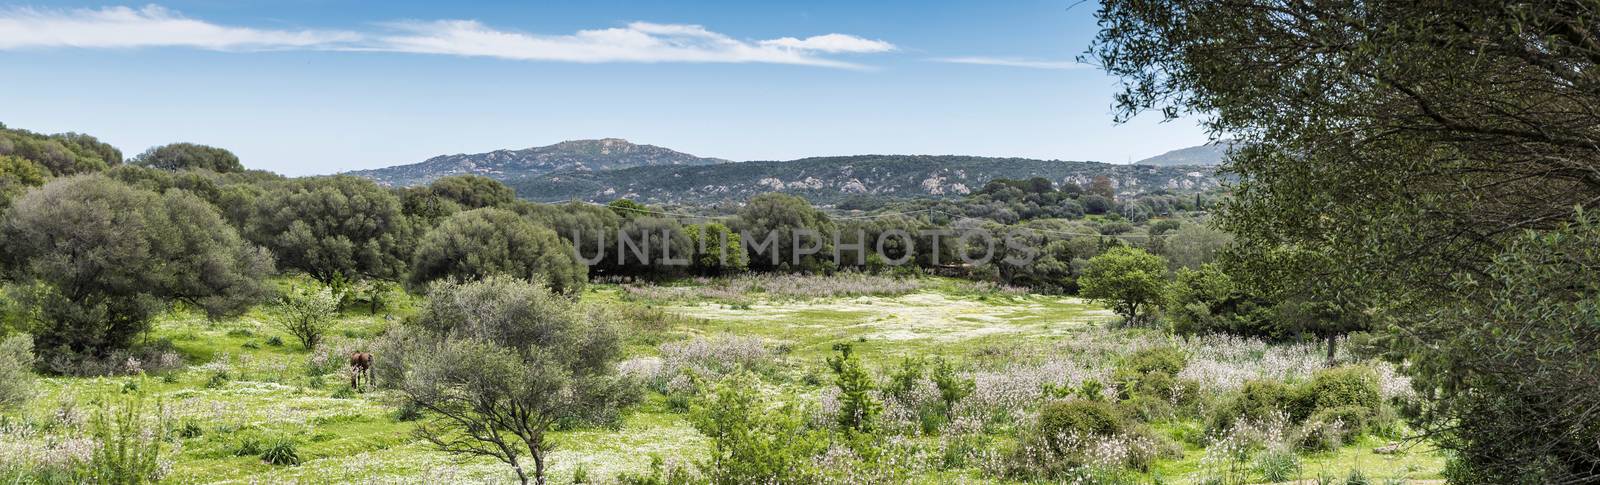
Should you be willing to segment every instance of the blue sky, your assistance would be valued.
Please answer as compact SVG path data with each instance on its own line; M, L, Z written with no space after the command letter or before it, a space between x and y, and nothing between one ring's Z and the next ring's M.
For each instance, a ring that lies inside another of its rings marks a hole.
M1190 120L1162 123L1154 112L1121 126L1112 122L1110 104L1117 82L1095 69L1072 62L1094 36L1094 2L1055 1L783 2L394 2L177 0L155 3L57 2L0 6L0 122L37 131L90 132L132 155L152 145L184 140L230 148L249 166L292 175L319 174L416 162L434 155L544 145L568 139L619 137L692 153L743 161L870 153L979 155L1124 162L1206 142L1205 133Z

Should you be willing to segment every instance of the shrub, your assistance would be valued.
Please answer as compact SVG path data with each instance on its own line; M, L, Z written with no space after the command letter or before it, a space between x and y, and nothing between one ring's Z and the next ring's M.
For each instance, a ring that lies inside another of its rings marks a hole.
M32 369L34 364L34 356L32 352L32 337L26 334L17 334L0 341L0 408L8 408L21 406L32 396L34 381Z
M816 433L805 430L805 416L789 401L777 407L763 399L759 388L759 380L752 374L745 372L728 377L696 402L690 417L696 429L712 440L711 459L700 464L702 471L714 484L768 483L808 483L816 474L810 459L825 446Z
M1273 446L1264 450L1256 457L1255 470L1269 483L1288 482L1296 479L1300 476L1301 465L1298 457L1292 449Z
M1304 419L1320 411L1334 408L1352 406L1364 408L1369 416L1382 405L1382 400L1377 375L1371 368L1357 366L1349 366L1320 371L1314 374L1311 380L1298 387L1294 393L1295 404L1290 414L1297 420Z
M1063 447L1064 441L1070 437L1085 438L1093 436L1110 436L1121 432L1125 426L1124 419L1112 405L1104 402L1084 400L1055 401L1045 405L1040 412L1038 431L1050 447L1052 452L1060 454L1066 451Z
M1187 364L1187 356L1178 347L1152 347L1135 352L1127 356L1119 367L1140 374L1159 373L1171 376L1177 375Z
M1187 366L1187 356L1177 347L1154 347L1135 352L1126 356L1118 365L1111 378L1117 383L1119 398L1128 399L1137 394L1144 394L1163 399L1169 399L1174 396L1175 376Z
M158 403L152 414L148 414L143 394L136 393L122 396L108 396L90 420L91 436L101 444L93 453L89 466L90 482L128 484L151 483L159 481L163 474L168 454L172 451L167 443L164 407Z
M1247 420L1252 421L1266 421L1276 414L1286 412L1291 406L1291 388L1279 382L1254 380L1247 382L1239 389L1224 396L1222 405L1213 411L1208 421L1208 430L1213 433L1227 431L1236 423Z
M1368 427L1375 411L1362 406L1339 406L1318 411L1307 419L1302 427L1302 446L1314 450L1325 450L1338 448L1341 444L1352 440L1364 432Z
M840 391L841 404L837 419L841 427L855 431L873 431L876 419L882 413L882 405L874 395L875 387L870 376L853 352L850 343L836 343L832 348L840 354L836 357L829 357L827 361L836 378L836 385Z
M300 341L303 347L309 350L314 348L321 340L338 309L341 295L326 286L300 288L289 291L281 299L279 308L282 315L277 321L279 326Z
M285 438L277 438L267 445L265 449L261 450L260 455L263 462L274 465L288 465L292 466L299 465L301 461L296 448L296 443L293 439Z

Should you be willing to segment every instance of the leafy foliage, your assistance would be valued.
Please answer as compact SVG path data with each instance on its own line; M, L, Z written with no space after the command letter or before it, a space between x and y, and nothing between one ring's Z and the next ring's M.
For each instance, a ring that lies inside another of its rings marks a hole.
M875 429L875 422L882 411L882 405L874 395L875 385L849 343L839 343L832 346L840 355L828 358L828 364L835 374L835 384L841 392L840 399L841 403L837 418L839 426L852 431L869 432Z
M151 148L129 160L130 164L173 171L200 169L221 173L242 172L245 168L236 155L225 149L191 143L174 143Z
M33 395L34 385L33 365L34 359L32 337L27 334L14 334L0 341L0 409L14 408L22 405Z
M737 229L743 234L750 234L750 238L744 241L749 250L748 259L751 268L770 270L781 268L820 268L826 259L820 255L831 255L832 248L831 238L834 227L825 214L813 208L808 200L794 196L774 193L757 196L739 210ZM796 245L803 249L816 247L816 255L797 255ZM759 253L757 247L768 241L772 243Z
M300 341L302 347L308 350L315 348L321 341L329 325L339 308L342 295L336 294L331 287L320 285L312 285L290 290L282 295L279 304L279 310L282 316L276 321L279 326Z
M498 274L524 279L540 279L547 282L552 290L564 293L575 293L581 290L587 279L587 269L577 260L569 243L562 240L550 229L540 226L513 212L504 209L484 208L459 213L446 219L426 234L417 245L409 281L413 288L421 288L433 281L449 278L465 281L475 280Z
M63 176L100 171L122 163L122 155L119 150L88 135L72 133L45 135L24 130L7 128L0 124L0 156L9 155L34 162L44 167L54 176Z
M632 399L629 389L613 372L620 352L618 335L602 317L550 292L543 284L493 275L480 281L465 283L445 282L432 287L427 305L407 328L391 331L382 350L398 363L388 372L397 377L379 382L398 387L407 399L427 412L428 419L416 429L417 435L449 453L493 457L513 467L523 481L543 481L551 444L546 433L560 423L615 421L618 407ZM532 475L523 466L523 457L533 460Z
M1594 208L1600 189L1593 174L1600 163L1594 73L1600 63L1600 48L1586 31L1600 16L1587 2L1425 4L1412 2L1237 2L1169 0L1116 0L1104 2L1099 13L1101 32L1090 53L1125 84L1116 101L1122 118L1153 108L1170 117L1200 113L1214 133L1239 137L1241 144L1226 167L1241 178L1222 221L1259 263L1253 272L1274 277L1304 322L1335 321L1339 327L1313 326L1324 335L1375 316L1384 324L1393 357L1414 359L1422 393L1436 399L1418 422L1445 437L1442 445L1461 454L1458 481L1484 483L1585 482L1600 478L1592 418L1563 410L1594 408L1594 393L1573 386L1595 383L1600 371L1587 356L1594 332L1576 321L1593 321L1590 302L1599 289L1591 285L1589 250L1562 244L1583 232L1570 226Z
M1125 319L1128 325L1139 326L1153 320L1152 314L1161 297L1165 282L1166 264L1162 258L1140 249L1128 247L1116 247L1090 259L1087 267L1079 281L1082 296L1104 302Z
M282 268L300 270L325 283L332 283L337 277L352 281L367 278L394 279L404 274L414 241L414 229L396 196L369 180L348 176L332 176L294 179L275 184L257 200L244 232L251 240L271 250Z
M690 415L696 429L712 440L711 459L701 464L702 471L714 484L781 483L804 483L815 479L811 457L825 447L825 442L817 433L806 429L804 416L791 400L777 406L762 397L758 378L751 373L743 372L725 378L706 394L697 400Z
M125 347L134 335L146 328L150 317L175 300L193 304L213 318L236 314L265 298L268 290L260 280L273 269L267 253L244 242L205 201L179 191L161 195L135 189L98 175L59 179L17 200L0 227L6 245L0 248L7 274L19 282L17 299L36 311L36 345L64 356L79 353L97 354Z

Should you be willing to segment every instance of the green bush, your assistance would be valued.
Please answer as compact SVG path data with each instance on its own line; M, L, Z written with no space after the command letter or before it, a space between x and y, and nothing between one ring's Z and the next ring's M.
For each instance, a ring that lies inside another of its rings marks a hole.
M301 459L297 453L296 444L294 440L287 438L279 438L272 441L260 454L262 461L274 465L286 465L295 466L301 464Z
M173 451L167 443L165 415L163 407L159 402L153 410L148 409L143 394L108 396L90 420L90 435L101 444L93 453L88 468L89 482L127 484L156 483L164 474L160 459Z
M34 381L33 371L34 357L32 350L32 337L26 334L17 334L0 341L0 408L16 407L22 405L32 396Z
M1174 395L1175 377L1187 365L1187 356L1175 347L1156 347L1138 351L1128 355L1118 365L1111 377L1118 387L1118 394L1121 399L1129 399L1140 393L1162 399L1171 399Z
M1325 450L1337 448L1343 443L1349 442L1367 430L1375 410L1360 406L1340 406L1321 410L1307 418L1302 428L1302 446L1314 450Z
M1125 426L1124 418L1111 404L1099 401L1081 400L1054 401L1044 406L1040 412L1038 430L1053 453L1061 454L1067 451L1063 447L1064 441L1070 437L1109 436L1121 432Z
M1296 421L1303 420L1320 411L1340 407L1353 406L1365 408L1369 416L1378 409L1382 404L1377 375L1372 369L1360 366L1348 366L1320 371L1314 374L1311 380L1297 387L1294 394L1294 405L1291 410L1292 416Z
M1244 420L1259 421L1268 419L1277 413L1287 413L1292 404L1291 389L1282 383L1274 381L1248 381L1239 389L1231 392L1222 398L1222 404L1212 411L1207 427L1210 432L1216 433L1228 430L1236 423Z
M814 455L827 447L819 433L807 431L805 415L790 400L777 407L760 392L758 379L754 374L743 372L725 378L706 394L697 399L690 417L694 427L711 440L711 459L700 464L701 471L712 483L723 484L754 483L808 483L814 481L816 471L811 461Z
M1175 376L1187 366L1187 356L1179 349L1175 347L1154 347L1135 352L1125 357L1119 366L1119 370L1124 369L1140 374L1160 373L1170 376Z

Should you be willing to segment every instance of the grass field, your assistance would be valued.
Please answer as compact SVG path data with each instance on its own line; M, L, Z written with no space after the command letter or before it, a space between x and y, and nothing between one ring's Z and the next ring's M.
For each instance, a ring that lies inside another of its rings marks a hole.
M1321 350L1309 345L1276 345L1226 338L1177 340L1155 331L1113 329L1114 316L1104 309L1074 298L1031 294L940 279L923 279L904 287L831 296L797 296L748 289L736 294L698 295L709 283L693 282L647 291L615 285L593 285L581 299L617 309L627 322L625 371L650 382L644 401L630 408L619 428L559 431L550 474L552 483L572 483L575 473L604 484L623 472L644 472L655 454L670 463L689 464L704 457L709 443L689 422L678 399L673 371L708 355L731 355L760 367L764 384L813 403L817 413L827 413L835 394L824 360L835 342L853 342L868 368L886 376L903 358L941 356L955 362L978 388L966 405L973 420L955 420L940 434L922 433L889 405L887 430L919 456L938 454L959 436L978 436L999 446L1015 440L1049 387L1079 386L1087 379L1106 380L1120 356L1137 349L1173 345L1186 351L1190 362L1180 375L1224 393L1251 378L1301 380L1321 366ZM307 351L271 324L275 316L264 308L225 322L208 322L199 315L179 311L162 317L146 340L169 340L186 365L178 371L95 378L41 378L37 396L25 407L6 413L0 454L15 462L60 451L104 397L139 391L155 399L180 438L167 480L179 483L373 482L378 483L507 482L516 479L508 467L488 459L462 459L434 451L410 434L415 422L404 418L394 396L382 391L353 392L338 368L346 353L401 319L418 303L407 298L377 316L353 309L340 316L329 340L318 352ZM1374 480L1429 480L1438 478L1444 459L1426 443L1404 443L1401 453L1380 455L1372 451L1392 440L1368 435L1336 450L1300 453L1296 478L1348 477L1354 469ZM1182 454L1157 460L1138 480L1178 483L1263 481L1249 463L1221 458L1195 419L1155 419L1150 427L1179 446ZM1001 482L983 463L994 451L978 450L955 463L911 467L909 482ZM302 462L296 466L268 464L250 450L281 441L292 442ZM1384 368L1384 394L1404 394L1404 382Z

